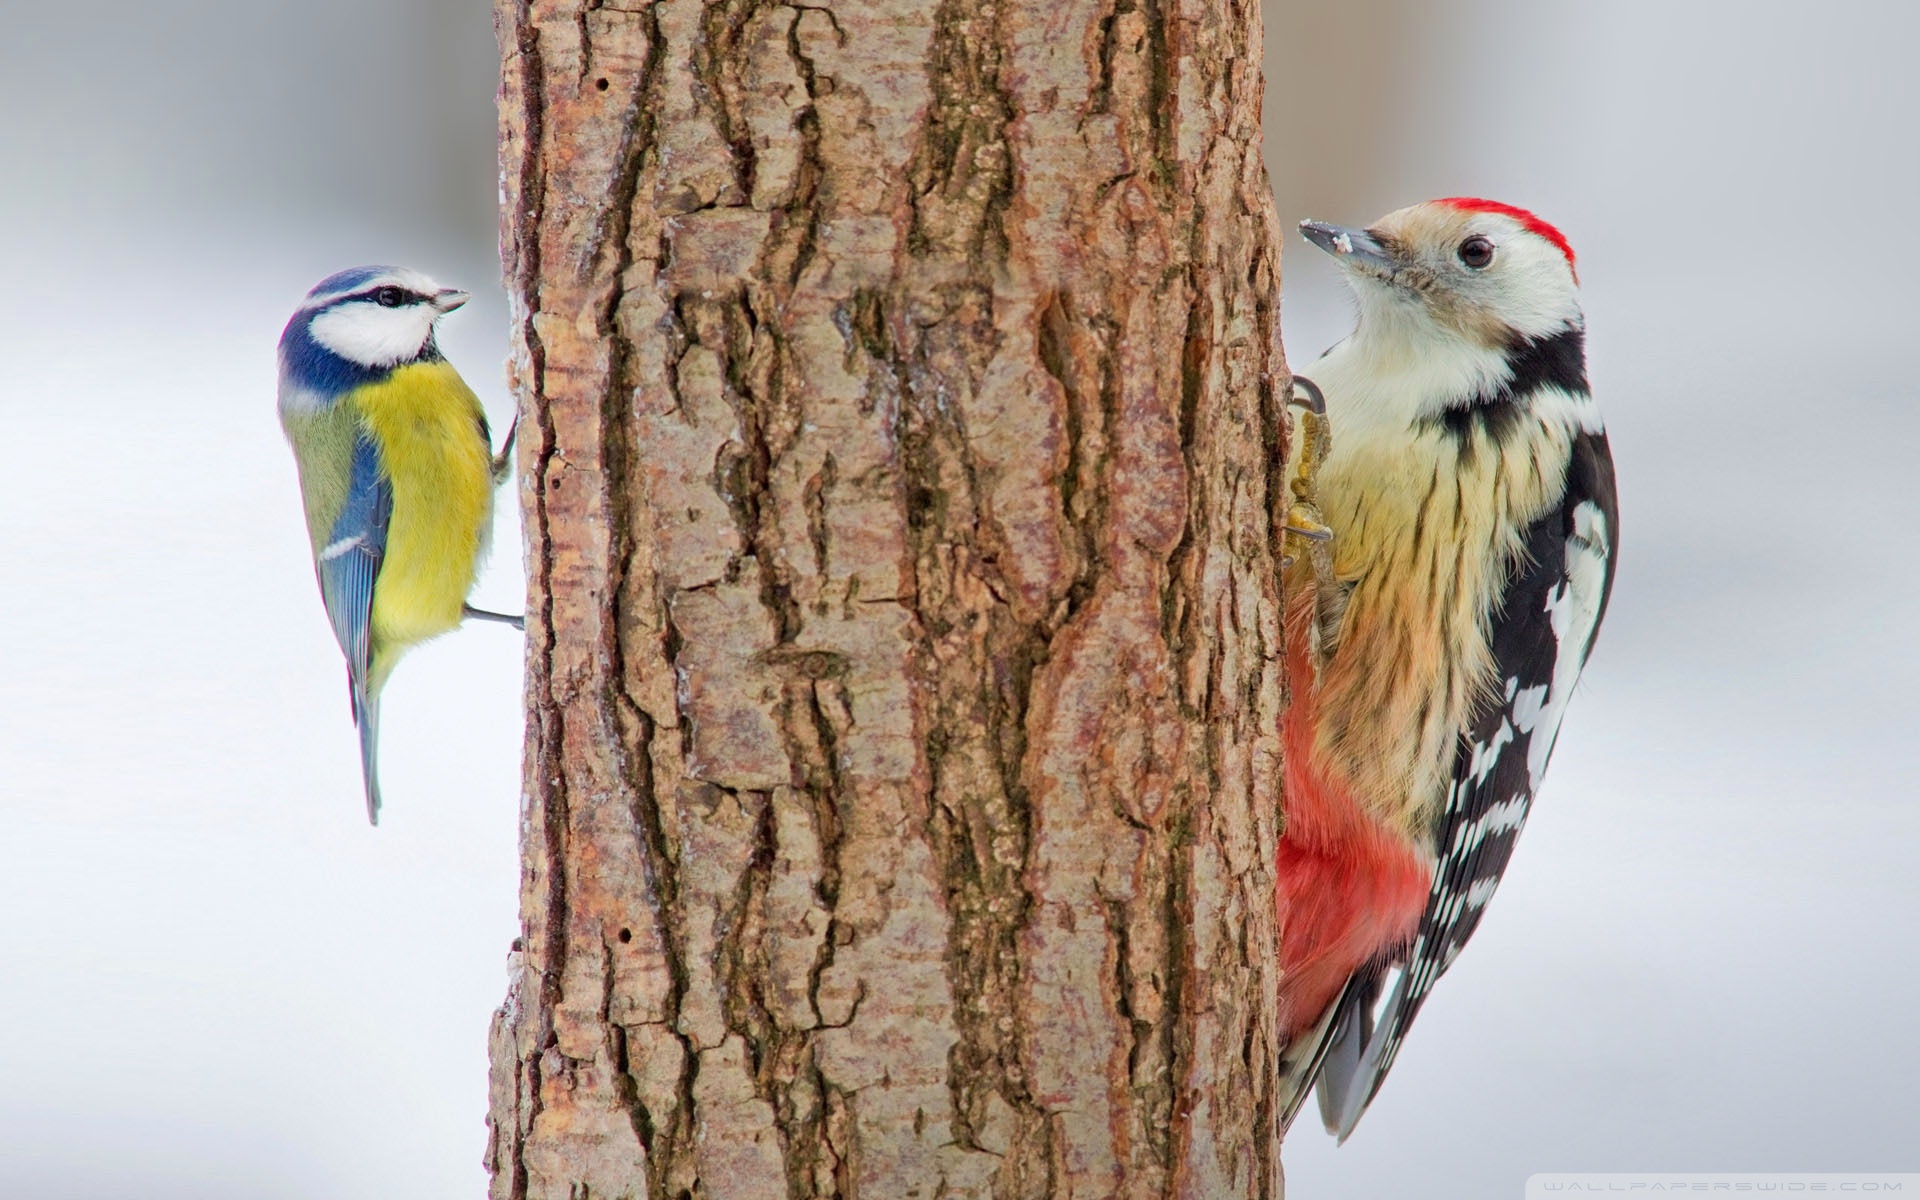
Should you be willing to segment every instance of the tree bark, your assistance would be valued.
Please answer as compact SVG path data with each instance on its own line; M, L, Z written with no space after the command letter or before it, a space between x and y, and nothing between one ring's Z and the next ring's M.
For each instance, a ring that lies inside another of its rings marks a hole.
M503 253L511 299L529 577L523 936L492 1038L492 1196L729 1200L1277 1196L1274 879L1283 692L1277 538L1287 382L1278 336L1278 241L1259 148L1261 24L1256 0L844 0L798 7L748 0L500 0Z

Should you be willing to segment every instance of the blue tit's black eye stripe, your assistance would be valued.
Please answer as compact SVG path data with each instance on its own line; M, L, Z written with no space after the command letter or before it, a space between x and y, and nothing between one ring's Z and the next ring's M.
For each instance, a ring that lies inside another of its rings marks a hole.
M387 308L398 308L431 301L432 297L424 293L398 285L388 284L356 291L329 302L328 306L353 302L371 302Z

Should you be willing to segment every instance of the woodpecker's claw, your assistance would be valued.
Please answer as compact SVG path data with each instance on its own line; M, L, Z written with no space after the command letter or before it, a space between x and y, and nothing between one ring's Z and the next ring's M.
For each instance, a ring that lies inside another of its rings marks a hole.
M1304 407L1316 415L1324 416L1326 412L1324 393L1312 380L1295 374L1292 378L1293 392L1290 403ZM1305 392L1305 399L1300 395Z
M1304 539L1316 543L1330 542L1334 536L1333 530L1322 522L1317 504L1302 494L1301 477L1297 476L1295 480L1295 498L1286 515L1282 528L1285 535Z

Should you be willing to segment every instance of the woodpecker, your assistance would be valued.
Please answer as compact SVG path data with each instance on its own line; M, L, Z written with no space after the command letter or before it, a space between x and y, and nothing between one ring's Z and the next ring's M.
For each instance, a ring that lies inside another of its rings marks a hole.
M1618 538L1614 472L1605 430L1588 386L1574 252L1561 232L1527 211L1493 201L1452 197L1399 209L1365 231L1303 221L1303 236L1336 258L1358 301L1356 330L1305 370L1322 396L1332 444L1310 470L1330 543L1289 558L1286 640L1293 699L1284 721L1286 814L1276 873L1281 922L1282 1120L1290 1123L1316 1081L1324 1126L1344 1143L1376 1094L1426 996L1472 934L1508 863L1609 600ZM1290 533L1319 532L1304 516Z

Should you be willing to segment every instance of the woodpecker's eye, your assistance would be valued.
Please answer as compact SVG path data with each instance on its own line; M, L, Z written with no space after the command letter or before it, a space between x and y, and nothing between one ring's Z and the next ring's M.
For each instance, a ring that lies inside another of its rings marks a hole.
M1482 269L1490 263L1494 254L1494 244L1486 237L1477 235L1464 240L1458 248L1458 257L1463 264L1472 269Z
M390 308L399 306L405 301L405 293L401 288L394 286L386 286L375 290L373 297L375 302L381 306Z

